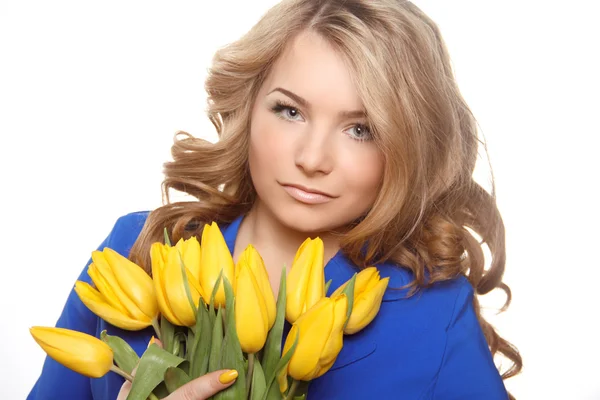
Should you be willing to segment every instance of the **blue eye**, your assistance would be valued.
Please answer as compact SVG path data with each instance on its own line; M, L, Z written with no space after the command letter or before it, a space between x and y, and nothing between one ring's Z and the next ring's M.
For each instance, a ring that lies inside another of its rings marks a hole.
M362 124L356 124L349 129L355 129L355 132L349 134L352 138L356 140L361 141L371 140L372 138L372 134L370 130L366 125Z
M285 120L294 120L292 121L299 120L297 117L301 117L299 110L291 104L283 102L278 100L274 106L271 109L277 116Z

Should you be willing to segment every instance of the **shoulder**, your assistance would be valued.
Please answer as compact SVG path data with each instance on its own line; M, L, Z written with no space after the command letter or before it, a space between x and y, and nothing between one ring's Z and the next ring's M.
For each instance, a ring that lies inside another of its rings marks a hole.
M460 312L463 305L473 300L474 289L468 279L462 275L442 282L437 282L430 286L419 288L414 294L410 295L410 289L405 287L413 281L413 275L409 270L390 263L378 265L381 277L390 277L389 285L383 300L383 305L389 307L415 311L419 314L426 313L427 319L446 329L450 327Z
M110 234L112 238L126 237L134 235L138 236L142 229L151 211L135 211L118 217L114 225Z
M313 385L312 394L317 398L326 398L340 393L356 395L352 398L362 398L398 396L409 399L432 398L437 386L437 394L444 393L451 397L463 393L456 385L470 387L477 386L457 378L456 384L449 387L446 383L447 370L461 370L465 375L478 379L482 382L495 382L493 388L502 395L501 381L493 363L473 307L474 290L468 280L462 276L419 289L414 295L408 296L409 289L399 289L413 280L409 270L389 264L378 265L382 277L390 276L390 283L377 316L365 329L353 335L345 336L343 349L329 372ZM365 387L363 378L367 375L379 382L377 387ZM466 396L462 398L497 398L486 392L484 397Z
M129 252L142 230L150 212L151 211L135 211L118 217L114 225L104 243L104 247L109 247L123 255L127 256Z

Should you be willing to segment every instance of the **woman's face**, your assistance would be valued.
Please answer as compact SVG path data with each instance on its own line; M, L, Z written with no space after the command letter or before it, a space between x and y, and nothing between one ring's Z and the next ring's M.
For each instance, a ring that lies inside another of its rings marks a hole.
M252 110L249 159L251 177L258 195L258 205L290 229L305 232L326 232L345 226L368 211L376 197L383 173L383 158L371 138L361 101L351 80L350 72L339 55L319 36L313 33L303 33L290 43L285 53L278 59L259 92Z

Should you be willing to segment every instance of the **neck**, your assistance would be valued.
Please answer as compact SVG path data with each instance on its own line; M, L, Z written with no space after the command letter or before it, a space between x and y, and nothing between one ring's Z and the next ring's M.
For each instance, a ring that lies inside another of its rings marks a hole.
M264 260L275 294L277 293L282 267L286 266L288 272L290 268L297 250L307 237L314 238L318 236L324 241L324 262L326 263L339 251L339 238L327 232L300 232L280 223L276 217L258 201L257 201L242 221L237 235L233 257L235 262L250 243L258 250Z

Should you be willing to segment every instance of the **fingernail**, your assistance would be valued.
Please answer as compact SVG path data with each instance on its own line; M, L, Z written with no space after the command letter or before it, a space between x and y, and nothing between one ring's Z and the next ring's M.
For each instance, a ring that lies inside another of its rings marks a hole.
M227 384L233 382L238 376L238 372L235 370L229 370L229 371L222 373L219 377L219 382L223 384Z

